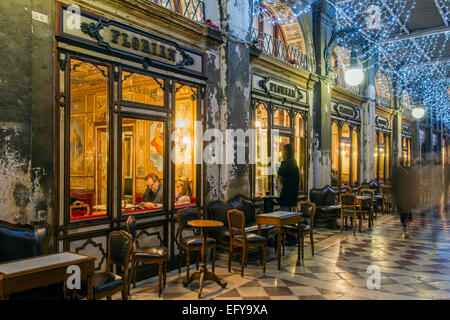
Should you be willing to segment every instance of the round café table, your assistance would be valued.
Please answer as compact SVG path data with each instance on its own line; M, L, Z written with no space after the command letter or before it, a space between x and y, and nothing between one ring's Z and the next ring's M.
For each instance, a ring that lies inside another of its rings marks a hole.
M220 281L216 274L207 270L206 257L207 259L207 238L205 229L210 228L217 227L221 227L224 225L222 222L214 220L191 220L187 222L189 226L202 229L203 238L201 252L202 262L201 266L200 271L195 272L191 275L189 280L183 283L187 287L192 281L196 279L200 279L200 285L198 297L201 298L202 292L203 282L206 280L213 280L223 288L226 288L226 283Z

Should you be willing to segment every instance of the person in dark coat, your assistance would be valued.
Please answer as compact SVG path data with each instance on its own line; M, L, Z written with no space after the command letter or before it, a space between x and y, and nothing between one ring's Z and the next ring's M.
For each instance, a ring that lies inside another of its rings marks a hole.
M281 183L281 190L279 198L280 211L289 211L290 207L297 206L297 200L299 189L299 182L300 178L299 169L296 161L293 155L292 146L289 144L285 144L283 150L283 159L277 173L278 175L278 182Z
M414 196L412 190L417 186L417 182L414 178L414 175L409 172L402 164L401 166L401 160L397 159L395 167L392 172L392 186L393 200L396 206L397 211L400 215L400 219L403 230L403 237L408 237L407 228L407 220L411 217L411 213L413 208L415 204L412 199Z

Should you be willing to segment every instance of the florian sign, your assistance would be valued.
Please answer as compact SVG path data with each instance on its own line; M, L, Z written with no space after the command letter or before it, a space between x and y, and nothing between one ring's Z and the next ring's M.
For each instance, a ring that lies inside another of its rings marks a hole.
M292 84L287 83L279 80L268 77L261 76L253 73L253 90L259 91L263 92L272 98L277 98L283 101L287 101L306 104L306 91L302 90L298 87Z
M341 104L341 103L334 102L332 103L333 109L333 114L338 117L348 120L360 121L360 115L359 108L354 107Z
M146 69L150 66L179 69L204 74L203 61L203 55L187 48L181 46L175 42L165 39L153 34L132 27L113 20L109 20L83 12L79 13L79 28L69 28L66 22L70 20L73 13L69 11L63 6L61 6L60 25L60 40L64 40L66 37L75 38L84 42L95 44L96 47L106 50L112 54L142 63L143 68Z

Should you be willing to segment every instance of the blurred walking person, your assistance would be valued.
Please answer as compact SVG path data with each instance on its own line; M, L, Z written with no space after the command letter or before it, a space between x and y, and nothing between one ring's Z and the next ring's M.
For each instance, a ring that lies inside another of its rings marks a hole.
M412 201L411 187L416 183L417 183L410 172L401 164L401 160L400 158L395 161L395 167L392 172L392 185L393 199L400 217L400 220L403 231L402 238L408 238L408 232L407 221L411 216L411 212L414 205L414 201Z

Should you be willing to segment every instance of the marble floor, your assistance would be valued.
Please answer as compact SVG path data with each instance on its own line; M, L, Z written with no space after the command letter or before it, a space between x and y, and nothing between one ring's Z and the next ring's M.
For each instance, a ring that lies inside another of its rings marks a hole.
M273 247L268 247L266 273L262 272L257 252L250 254L244 277L240 277L240 264L237 256L232 265L232 273L227 273L227 252L218 253L216 263L216 274L227 283L226 288L222 288L212 281L205 282L202 299L227 300L299 300L350 299L354 300L371 299L407 300L412 299L450 299L450 227L447 213L428 211L426 215L415 214L409 226L409 238L403 238L398 215L378 215L373 230L367 230L367 220L363 224L363 230L354 237L351 227L340 234L339 230L334 230L319 228L315 231L315 256L311 257L311 250L308 239L306 243L304 265L296 265L297 251L295 245L287 246L282 262L282 271L277 270L276 254ZM194 281L186 289L182 283L186 275L184 267L179 274L177 269L167 273L167 284L160 299L157 294L157 277L138 282L136 288L132 288L130 299L137 300L172 299L198 300L199 280ZM120 293L112 299L121 299ZM195 263L190 269L195 270Z

